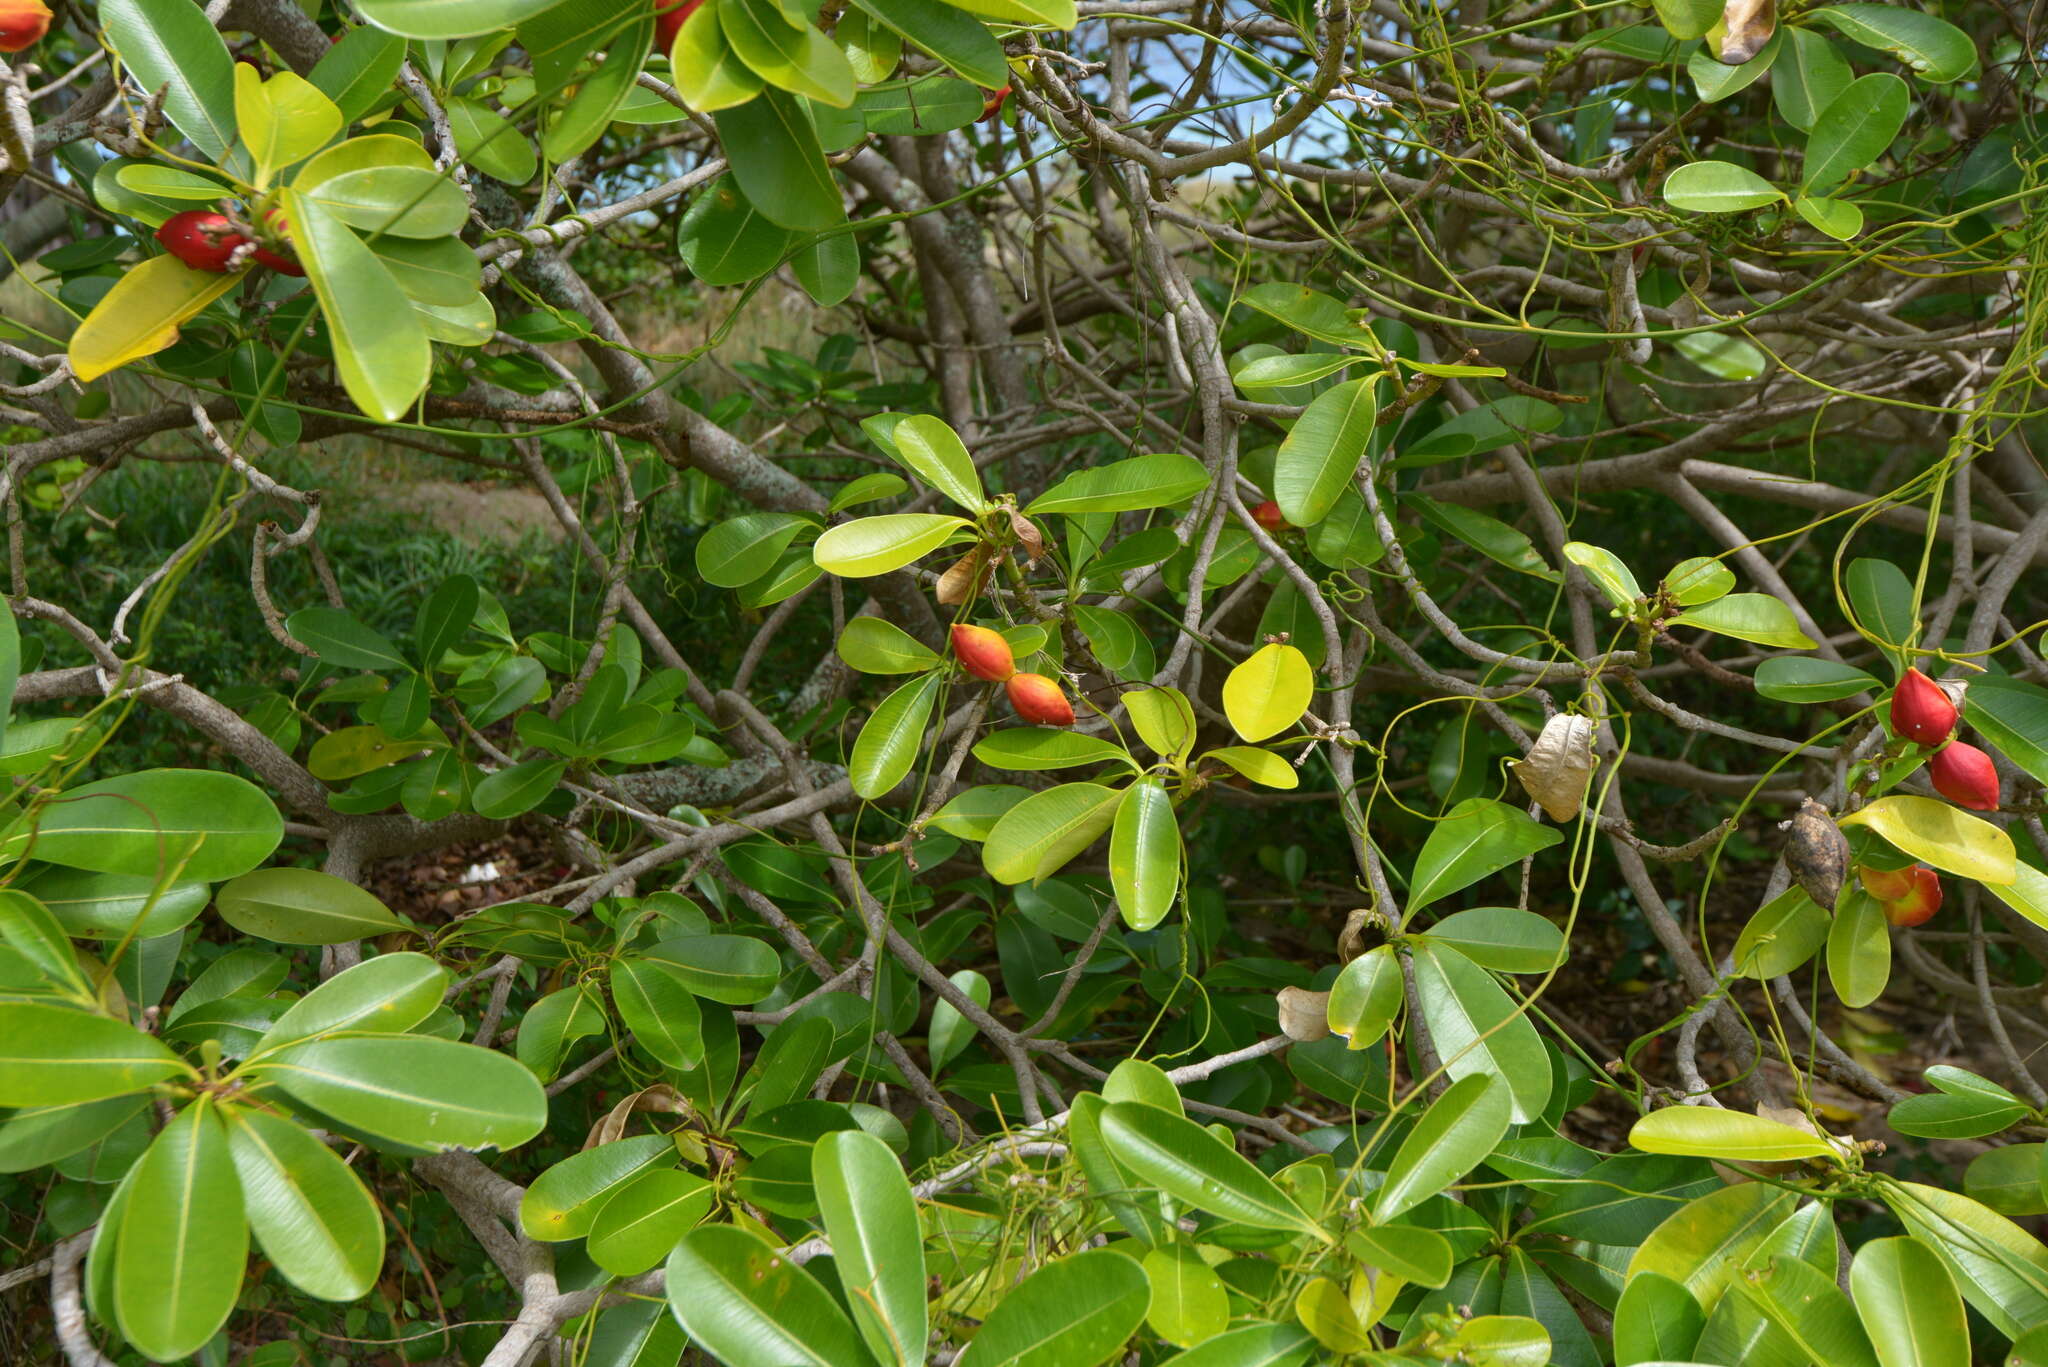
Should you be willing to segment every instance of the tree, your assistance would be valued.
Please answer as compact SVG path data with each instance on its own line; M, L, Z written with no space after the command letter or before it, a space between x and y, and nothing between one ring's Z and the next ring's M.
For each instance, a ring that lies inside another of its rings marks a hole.
M0 205L11 319L0 382L12 614L0 614L8 794L0 836L0 1156L13 1354L32 1361L861 1364L1944 1363L2048 1353L2048 1251L2021 1221L2044 1214L2039 982L2048 954L2047 478L2038 459L2043 140L2033 15L1993 5L1195 3L476 0L0 0ZM537 493L567 546L546 586L340 563L321 484L373 449ZM393 909L379 871L480 840L552 851L546 885L458 910ZM97 497L197 465L215 481L158 562L130 573L110 539L67 541ZM238 622L254 643L209 663L193 642ZM672 351L662 315L689 315L703 340ZM1966 1164L1917 1140L1988 1140ZM759 340L793 306L803 343Z

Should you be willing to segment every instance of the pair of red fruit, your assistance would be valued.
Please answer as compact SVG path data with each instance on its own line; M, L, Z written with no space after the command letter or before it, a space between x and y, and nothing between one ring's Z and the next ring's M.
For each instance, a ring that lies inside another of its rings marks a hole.
M304 269L296 260L273 251L245 233L229 217L216 211L190 210L174 215L159 228L156 238L170 254L194 269L223 274L249 260L289 276L304 276ZM283 237L283 218L273 210L269 222Z
M1039 725L1064 727L1073 725L1076 717L1071 704L1055 681L1041 674L1017 672L1012 649L1004 637L994 630L968 624L956 624L950 629L953 652L965 671L975 678L1004 684L1008 698L1020 718Z

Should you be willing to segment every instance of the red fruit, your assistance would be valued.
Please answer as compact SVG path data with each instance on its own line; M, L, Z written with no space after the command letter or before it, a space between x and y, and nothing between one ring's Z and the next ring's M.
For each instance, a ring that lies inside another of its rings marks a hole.
M1923 746L1938 746L1952 734L1958 722L1957 708L1940 686L1916 667L1907 671L1894 692L1890 714L1893 731Z
M687 19L699 8L703 0L656 0L656 23L655 40L656 50L663 53L670 52Z
M231 269L238 248L252 244L252 239L236 230L230 219L217 212L194 210L175 214L159 228L156 237L170 254L192 267L216 273L223 273Z
M974 678L995 682L1007 681L1016 673L1012 650L1005 638L994 630L967 624L956 624L950 629L953 650L962 667Z
M1858 866L1858 873L1864 889L1879 902L1889 902L1905 897L1912 891L1914 884L1914 873L1912 867L1893 870L1882 870L1867 866Z
M306 272L293 256L285 255L260 244L253 250L253 257L260 264L280 273L302 278ZM272 209L265 215L264 227L285 251L291 251L291 242L288 220L280 209Z
M1013 708L1023 720L1046 726L1072 726L1076 716L1070 702L1055 682L1043 675L1032 673L1016 673L1007 680L1006 691Z
M998 90L985 90L984 108L980 117L985 122L997 119L1005 103L1012 92L1012 85L1006 84Z
M300 277L305 276L305 270L299 263L259 246L253 250L252 257L259 264L285 275Z
M1953 741L1934 754L1927 765L1934 788L1943 796L1963 807L1983 811L1996 810L2000 804L2000 786L1994 763L1985 751L1961 741Z
M47 33L53 13L41 0L0 0L0 53L14 53L24 50L38 41Z
M1904 927L1917 926L1932 918L1940 908L1942 901L1942 888L1938 875L1929 866L1917 865L1901 872L1911 878L1910 890L1896 899L1881 899L1883 914L1891 924Z
M1276 534L1290 525L1276 501L1266 500L1254 509L1252 515L1254 521L1270 534Z

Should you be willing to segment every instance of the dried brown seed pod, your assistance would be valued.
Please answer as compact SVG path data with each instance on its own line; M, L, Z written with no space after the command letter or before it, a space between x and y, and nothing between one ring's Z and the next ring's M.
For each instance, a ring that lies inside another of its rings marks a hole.
M1846 879L1851 859L1849 843L1826 808L1808 797L1793 817L1780 825L1790 835L1782 855L1788 868L1803 889L1823 908L1833 912Z
M1593 751L1596 723L1585 717L1560 712L1548 719L1526 756L1509 763L1522 787L1554 821L1566 822L1576 818L1584 801L1597 760Z

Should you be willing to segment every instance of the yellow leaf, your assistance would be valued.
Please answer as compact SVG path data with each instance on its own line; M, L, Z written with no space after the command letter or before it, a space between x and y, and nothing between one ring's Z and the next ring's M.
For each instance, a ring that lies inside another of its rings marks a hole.
M72 372L83 383L168 347L177 338L179 326L240 283L241 273L213 273L190 267L170 255L150 258L122 276L75 330L68 349Z
M1278 733L1301 718L1313 695L1312 669L1303 653L1290 645L1269 643L1231 671L1223 686L1223 699L1226 715L1239 736L1248 741L1260 741Z
M1989 890L2020 914L2038 925L2048 928L2048 874L2029 865L2016 863L2012 882L2008 885L1990 885Z
M1270 751L1251 747L1232 746L1219 748L1206 753L1202 758L1218 760L1251 781L1276 789L1295 789L1299 783L1298 772L1286 759Z
M1881 798L1837 822L1841 826L1865 825L1907 855L1947 872L1994 886L2010 886L2016 877L2016 852L2012 840L2002 829L1943 802L1913 795L1897 795Z

